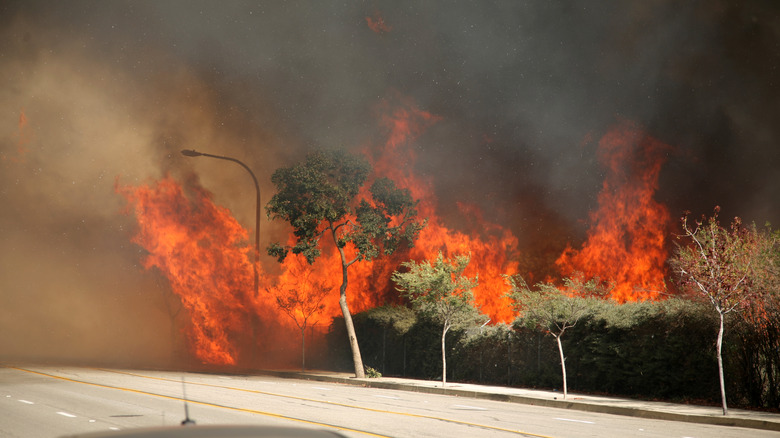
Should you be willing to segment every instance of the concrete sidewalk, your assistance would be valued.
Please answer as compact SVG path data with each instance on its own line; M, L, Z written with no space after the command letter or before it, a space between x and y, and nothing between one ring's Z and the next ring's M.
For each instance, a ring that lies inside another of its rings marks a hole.
M749 428L776 431L780 431L780 414L736 409L729 409L729 416L723 416L721 407L702 406L651 401L644 401L613 397L585 395L570 392L564 401L560 392L462 383L448 383L443 388L441 382L391 377L357 379L346 373L319 371L296 372L292 371L266 371L267 374L283 377L338 383L368 387L457 396L576 410L663 420Z

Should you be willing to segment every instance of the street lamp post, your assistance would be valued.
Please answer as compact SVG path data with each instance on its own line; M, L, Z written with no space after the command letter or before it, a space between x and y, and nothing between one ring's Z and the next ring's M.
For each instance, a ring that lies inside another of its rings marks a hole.
M260 249L259 244L259 236L260 208L261 202L259 184L255 175L247 165L237 159L229 157L205 153L198 152L194 150L181 150L181 154L188 157L196 157L201 156L213 158L235 162L248 171L254 183L256 190L256 206L255 229L255 241L253 269L254 275L254 297L256 300L259 296L259 275L258 270ZM252 311L251 324L251 337L253 344L250 355L250 360L253 364L255 358L256 338L256 315Z
M255 175L247 165L237 159L229 157L205 153L198 152L194 150L181 150L181 154L185 156L192 157L202 156L230 161L234 162L238 164L248 171L253 180L256 190L256 206L255 229L255 243L253 268L254 272L254 289L255 299L259 298L259 276L258 269L260 249L259 244L259 236L260 208L261 202L259 184Z

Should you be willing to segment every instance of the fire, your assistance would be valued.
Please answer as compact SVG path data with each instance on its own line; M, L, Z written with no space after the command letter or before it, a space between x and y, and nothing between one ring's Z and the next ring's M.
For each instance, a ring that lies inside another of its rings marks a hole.
M518 239L507 229L485 220L478 206L458 204L458 208L466 219L471 221L471 230L455 230L448 227L445 222L437 213L437 200L433 192L433 181L429 178L423 178L411 172L417 157L412 147L414 138L442 118L419 109L408 99L400 99L400 104L391 109L388 105L382 105L382 124L388 134L387 142L378 155L373 157L374 167L377 175L390 177L401 187L408 188L414 197L420 200L418 207L419 215L428 219L428 225L423 229L409 254L410 258L416 260L433 259L440 250L449 257L459 254L471 254L471 260L465 274L472 277L478 276L478 286L474 291L475 301L481 311L490 317L492 323L509 322L514 318L510 304L505 296L506 288L503 275L515 275L518 271ZM379 272L386 279L397 266L384 266Z
M195 356L207 364L236 364L245 348L258 348L255 336L255 321L261 321L265 327L293 327L293 321L280 313L275 298L279 291L289 290L306 279L326 293L311 320L325 322L342 313L337 302L342 273L334 247L323 238L323 257L311 266L294 257L287 257L278 275L262 274L259 296L253 289L252 247L248 241L248 233L225 208L215 205L211 194L191 178L182 185L169 176L155 183L134 187L117 184L116 191L124 197L138 221L138 230L132 240L147 251L143 262L146 269L157 268L168 277L172 291L180 298L190 317L188 331ZM486 219L478 206L459 203L461 229L453 229L437 212L438 204L430 177L421 177L413 172L417 156L413 147L417 137L442 118L417 108L411 101L399 98L396 105L382 104L380 121L387 138L379 152L364 152L374 164L375 177L389 177L419 200L418 214L429 221L413 247L389 257L355 263L349 267L348 300L353 313L400 299L390 283L391 274L403 261L432 259L440 251L449 257L459 254L471 254L467 276L478 276L478 285L474 292L476 304L495 323L511 321L514 316L507 298L503 276L519 272L518 240L511 231ZM581 249L568 248L555 262L564 276L575 272L617 283L612 297L620 302L657 298L664 285L664 262L667 254L666 233L670 219L667 209L653 199L667 146L626 122L611 130L599 143L599 160L609 170L598 199L599 209L591 213L592 227Z
M596 277L617 283L611 297L619 302L653 299L659 298L659 293L664 290L664 266L668 251L666 236L670 222L670 216L666 207L655 200L653 196L658 187L658 177L665 158L664 154L670 147L647 135L632 123L624 122L608 132L599 142L599 161L608 171L598 198L599 209L590 213L592 226L581 249L567 248L556 262L562 274L566 276L579 271L587 277Z
M250 261L251 247L246 244L248 232L237 223L228 210L213 203L212 196L193 179L188 180L186 190L169 176L153 184L134 187L116 184L116 191L125 198L137 218L138 228L132 241L145 249L147 254L143 262L147 269L155 267L167 276L173 292L178 295L191 318L189 329L192 346L196 356L205 363L220 364L236 364L239 340L250 330L251 313L255 311L253 269Z
M374 32L378 34L386 33L391 31L392 26L387 25L382 17L379 12L376 12L373 17L370 16L366 17L366 21L369 28Z
M401 187L409 189L413 197L420 200L418 207L419 216L428 219L428 224L410 251L370 261L361 261L350 266L347 297L351 311L357 312L398 300L390 280L391 274L401 263L410 259L418 260L433 259L440 250L447 256L471 253L471 261L465 275L479 276L479 285L474 292L476 303L494 322L511 322L513 315L509 303L505 297L506 287L502 274L516 274L518 269L517 254L518 240L509 230L485 220L477 207L464 204L457 205L465 217L471 219L471 229L467 231L454 230L447 227L444 220L436 213L437 201L433 193L432 180L415 175L412 170L417 157L413 148L415 138L442 118L417 108L409 99L399 97L393 106L386 102L379 106L379 119L387 139L378 153L364 152L373 164L375 177L390 177ZM323 238L323 258L307 268L312 272L311 278L322 279L331 287L330 295L323 301L322 315L330 317L342 314L338 304L339 287L341 283L341 265L334 260L337 256L331 242ZM278 287L296 284L302 274L299 262L293 257L288 257L282 265L283 271L277 280Z
M302 264L295 256L286 259L278 276L262 275L261 293L256 298L252 290L253 282L250 246L247 242L248 233L231 215L229 211L212 203L212 195L191 178L183 187L169 176L155 183L134 187L117 185L116 189L125 199L137 218L138 229L132 241L147 250L144 267L158 269L167 276L173 292L180 297L190 316L189 335L195 355L206 364L236 364L253 320L261 316L265 326L271 324L292 327L293 321L281 315L275 301L276 293L295 287L305 278L328 290L312 321L327 321L341 313L338 302L341 266L333 260L337 251L323 238L323 258L312 265ZM512 318L511 308L504 295L506 288L502 275L517 273L517 239L507 230L484 219L476 207L464 204L458 206L463 215L471 220L472 229L468 231L451 230L436 212L437 202L433 194L432 181L418 177L411 172L416 157L411 147L413 139L440 118L404 102L395 108L383 107L382 125L387 131L387 140L380 154L374 157L376 176L389 176L420 200L419 214L429 221L412 250L392 257L357 263L349 267L349 306L354 313L399 299L390 282L391 273L404 261L431 259L441 250L448 256L471 253L471 262L465 275L479 276L479 285L474 292L477 305L495 322L509 322ZM251 347L257 348L257 340L253 339Z

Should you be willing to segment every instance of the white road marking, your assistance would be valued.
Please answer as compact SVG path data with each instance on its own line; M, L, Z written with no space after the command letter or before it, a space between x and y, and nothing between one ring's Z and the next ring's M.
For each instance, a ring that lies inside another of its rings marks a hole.
M380 395L374 395L374 397L390 399L398 400L401 398L399 397L394 396Z
M70 418L76 418L76 415L75 415L68 413L60 411L58 411L57 414Z
M112 427L114 426L108 428L111 430L116 431L120 430L120 428L116 427Z
M30 401L20 399L19 401L18 399L19 402L27 404L32 405L35 403Z
M594 422L590 421L578 420L574 419L560 418L555 418L556 420L574 422L588 424L595 424Z
M466 405L453 405L453 407L461 409L478 410L488 410L485 408L472 406Z
M311 387L314 389L329 391L332 391L332 388L316 387Z

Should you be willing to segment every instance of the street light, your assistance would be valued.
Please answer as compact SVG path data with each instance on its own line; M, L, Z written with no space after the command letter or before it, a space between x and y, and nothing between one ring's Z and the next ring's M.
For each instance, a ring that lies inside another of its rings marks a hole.
M259 276L258 269L260 249L259 244L260 203L261 203L259 186L257 178L250 168L245 164L237 159L229 157L204 153L193 150L181 150L181 154L188 157L195 157L202 156L225 160L234 162L240 165L249 172L253 180L256 190L255 244L253 270L254 270L254 289L255 299L257 299L259 295Z

